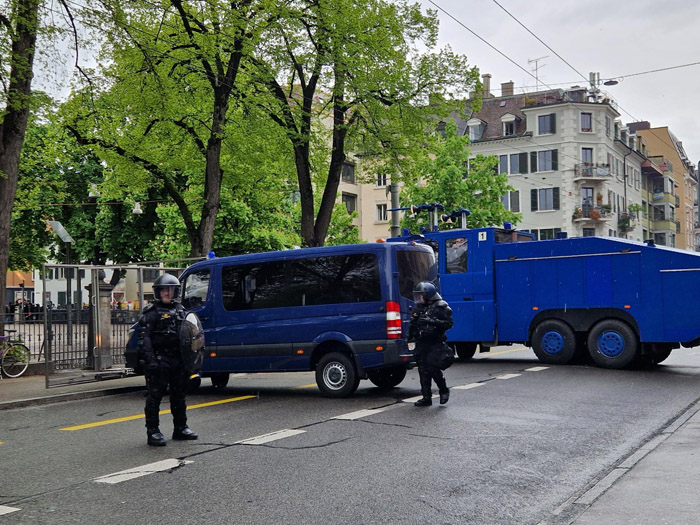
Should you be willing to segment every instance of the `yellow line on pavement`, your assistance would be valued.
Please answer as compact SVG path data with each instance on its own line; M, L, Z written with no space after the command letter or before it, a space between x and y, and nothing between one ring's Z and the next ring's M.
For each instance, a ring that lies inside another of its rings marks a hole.
M317 386L316 383L311 383L313 384L309 384L300 386L293 387L292 389L302 389L309 388Z
M491 356L504 354L522 351L523 350L527 350L530 348L526 347L520 347L518 348L495 352L488 352L484 353L483 357L489 357Z
M139 414L137 415L127 416L113 419L67 427L60 428L59 430L68 431L72 431L85 429L140 419L146 418L144 414ZM257 396L250 395L242 396L209 402L188 406L188 410L211 406L254 398ZM166 409L159 412L161 415L169 413L170 409Z
M0 445L4 444L4 442L0 441Z

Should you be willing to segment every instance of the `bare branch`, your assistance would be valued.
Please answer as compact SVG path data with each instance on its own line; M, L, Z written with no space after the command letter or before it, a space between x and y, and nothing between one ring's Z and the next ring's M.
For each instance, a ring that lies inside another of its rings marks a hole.
M82 68L79 64L79 45L77 29L75 25L75 21L72 13L65 0L59 0L65 11L69 19L73 32L75 52L75 66L83 77L87 80L91 87L93 86L92 80Z

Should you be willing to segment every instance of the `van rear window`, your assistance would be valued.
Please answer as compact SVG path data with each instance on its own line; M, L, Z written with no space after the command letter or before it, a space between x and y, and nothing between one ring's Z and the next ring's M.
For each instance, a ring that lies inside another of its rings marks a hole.
M435 258L433 254L424 251L410 250L401 250L396 252L397 265L399 276L399 289L401 296L413 300L413 291L416 285L423 281L433 281L437 276L435 265Z
M222 296L225 309L231 311L237 310L303 306L378 301L382 300L377 257L373 254L351 254L345 255L273 261L250 265L223 267L222 272Z

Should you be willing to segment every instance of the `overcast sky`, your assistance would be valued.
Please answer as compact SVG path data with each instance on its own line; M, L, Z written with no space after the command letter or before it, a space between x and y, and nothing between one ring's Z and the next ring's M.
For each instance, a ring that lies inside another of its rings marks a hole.
M599 72L601 79L616 77L700 61L700 3L696 0L560 0L553 2L538 0L496 0L506 9L564 59L587 78L590 72ZM668 126L681 142L694 165L700 160L700 65L622 79L615 87L600 86L618 103L622 121L648 120L653 127ZM534 64L528 64L528 60L549 56L539 61L541 81L555 88L584 85L584 79L522 27L492 0L419 0L425 8L437 9L435 3L527 71L533 71ZM440 46L449 44L454 51L467 55L470 63L479 67L481 73L491 73L492 94L500 95L500 84L511 80L515 82L516 93L523 92L519 87L528 86L528 91L534 90L535 79L489 47L448 15L438 9L440 24Z

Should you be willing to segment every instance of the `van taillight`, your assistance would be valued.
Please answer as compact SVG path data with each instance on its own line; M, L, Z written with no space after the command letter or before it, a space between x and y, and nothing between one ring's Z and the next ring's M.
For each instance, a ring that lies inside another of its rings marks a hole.
M397 339L401 338L402 332L402 325L400 307L398 302L390 301L386 303L386 335L387 339Z

